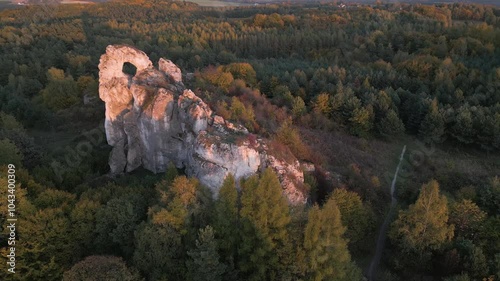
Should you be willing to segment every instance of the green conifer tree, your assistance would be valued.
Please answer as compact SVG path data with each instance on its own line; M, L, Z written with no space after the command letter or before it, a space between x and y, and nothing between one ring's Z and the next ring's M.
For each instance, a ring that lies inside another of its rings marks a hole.
M240 260L239 266L242 272L247 275L248 280L277 280L279 273L279 268L283 268L280 263L278 250L281 249L288 239L287 226L290 222L290 218L288 202L282 195L282 191L279 180L272 170L269 168L263 172L260 179L256 176L250 178L243 182L241 202L242 206L241 211L242 228L241 233L242 242L239 250Z
M444 119L442 115L439 111L438 105L436 99L434 99L429 106L429 109L421 124L420 123L419 135L425 142L429 143L433 142L438 143L442 142L445 132L445 126Z
M380 121L377 125L378 130L381 135L385 137L396 136L402 135L404 133L405 129L404 125L403 123L394 110L390 109L385 116Z
M199 230L198 238L196 241L196 248L188 252L187 254L190 258L186 263L188 274L188 280L193 281L221 281L227 266L219 261L219 255L217 251L217 243L214 236L214 231L212 227L208 225L203 229Z
M309 210L309 216L305 231L304 242L304 248L306 252L306 258L308 265L306 280L322 281L323 280L344 280L353 268L350 255L347 246L347 241L343 238L346 228L342 225L340 211L333 197L328 200L326 204L321 208L316 205ZM351 277L357 280L360 278L359 273Z
M238 198L238 193L236 188L234 176L233 177L230 173L226 178L219 192L218 198L215 204L214 228L219 250L224 261L228 267L227 273L231 274L235 274L234 270L238 246L240 240L239 235L239 221Z

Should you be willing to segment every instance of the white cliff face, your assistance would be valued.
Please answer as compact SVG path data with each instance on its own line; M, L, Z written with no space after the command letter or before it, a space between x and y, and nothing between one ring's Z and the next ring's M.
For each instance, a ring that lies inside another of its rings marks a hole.
M160 57L159 64L159 70L166 73L169 73L172 78L175 82L182 83L182 75L181 71L172 61L161 58Z
M273 156L267 150L264 139L251 144L248 140L248 130L243 126L233 124L214 114L207 104L184 86L180 69L169 60L159 59L159 69L155 69L147 56L141 51L129 46L109 45L100 60L99 87L100 98L106 103L106 115L105 126L108 143L113 147L109 160L111 173L131 172L141 166L156 173L165 172L170 162L179 168L185 168L188 175L198 178L201 183L209 187L216 196L226 176L231 173L238 179L250 176L270 166L278 175L283 188L283 194L294 204L306 202L307 197L303 189L303 174L296 159L291 163ZM136 75L132 77L122 72L124 62L129 62L137 67Z
M307 198L305 195L304 175L298 160L296 160L290 163L282 159L279 159L271 155L267 155L266 160L266 166L270 167L274 170L278 177L282 186L284 195L288 198L290 202L299 202L303 204L307 203Z
M211 134L203 130L197 137L190 155L190 163L193 163L188 168L188 173L196 177L208 186L219 187L221 186L226 176L230 173L237 179L246 178L256 173L261 165L260 153L255 149L244 143L239 145L226 141L227 136L223 134ZM216 194L219 190L214 190Z

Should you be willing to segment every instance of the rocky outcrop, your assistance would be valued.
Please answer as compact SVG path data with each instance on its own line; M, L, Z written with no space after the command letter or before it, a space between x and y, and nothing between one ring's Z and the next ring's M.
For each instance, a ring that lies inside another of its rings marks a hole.
M157 70L153 65L145 53L132 47L120 45L110 45L101 57L99 67L99 95L106 105L105 129L108 142L113 148L108 161L113 174L132 171L141 166L156 173L165 172L170 162L179 168L185 168L186 174L197 178L217 195L218 189L229 172L237 179L245 178L262 170L267 167L272 167L278 175L285 195L291 203L305 203L307 198L302 188L304 179L299 163L295 158L285 160L273 155L267 147L267 140L259 139L253 141L245 127L230 122L215 114L206 103L185 87L182 82L182 74L179 68L169 60L160 59ZM121 71L125 62L132 64L138 69L133 77Z

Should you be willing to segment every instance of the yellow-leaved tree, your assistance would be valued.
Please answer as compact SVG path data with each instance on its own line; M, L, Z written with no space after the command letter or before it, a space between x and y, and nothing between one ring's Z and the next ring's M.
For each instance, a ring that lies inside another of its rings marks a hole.
M448 223L449 212L447 204L447 198L440 194L438 181L433 180L428 183L423 185L417 201L406 210L400 212L398 217L392 225L390 233L390 237L403 251L411 253L424 254L424 252L437 249L445 243L453 238L454 230L454 226Z

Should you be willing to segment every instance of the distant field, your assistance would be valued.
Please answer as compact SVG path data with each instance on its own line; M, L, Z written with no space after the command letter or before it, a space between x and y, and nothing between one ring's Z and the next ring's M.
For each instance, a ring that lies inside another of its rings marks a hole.
M500 0L382 0L381 3L400 3L423 4L451 4L455 3L476 4L493 5L500 6ZM280 0L236 0L235 2L245 3L246 5L250 5L254 3L258 3L262 4L267 3L281 3L286 1ZM374 4L377 0L344 0L339 2L351 3ZM295 3L322 2L321 0L291 0L290 3ZM226 2L223 1L197 0L191 1L195 3L202 2Z
M253 4L243 3L238 3L229 1L211 0L189 0L188 2L196 3L197 4L201 6L214 7L236 6L251 5ZM94 3L97 1L87 0L62 0L61 3L64 4L85 4ZM14 4L15 1L9 0L0 0L0 9L7 8L11 7L10 8L18 6L19 5Z
M195 3L201 6L214 7L234 6L251 5L249 4L243 3L239 3L227 1L209 0L190 0L186 2L190 2Z
M498 0L386 0L382 0L382 3L401 3L424 4L440 4L444 3L449 4L458 3L473 4L477 4L494 5L498 6L500 5L500 1ZM346 0L343 2L352 3L373 3L376 1L374 0Z
M7 8L11 8L16 6L14 5L13 5L11 0L0 0L0 10Z
M230 1L220 0L188 0L188 2L196 3L201 6L212 7L239 6L245 6L252 5L256 3L264 4L265 3L282 3L282 0L234 0ZM478 4L493 5L500 6L500 0L386 0L382 3L391 3L434 4L446 3L447 4L455 3ZM103 1L83 0L62 0L61 3L66 4L83 4L95 2L101 2ZM0 9L16 7L15 0L0 0ZM342 2L351 3L359 3L370 4L375 3L375 0L345 0ZM291 0L292 3L319 2L321 0Z
M85 1L73 0L64 0L60 2L63 4L89 4L94 2L89 1Z
M418 1L412 0L408 0L406 1L388 1L391 2L404 2L413 3L434 4L443 3L450 4L455 3L476 4L496 5L500 5L500 1L496 0L428 0Z

